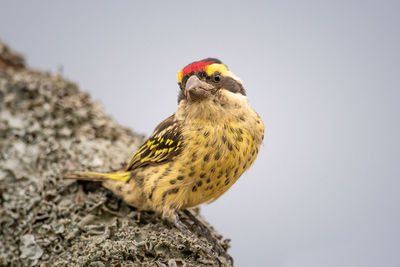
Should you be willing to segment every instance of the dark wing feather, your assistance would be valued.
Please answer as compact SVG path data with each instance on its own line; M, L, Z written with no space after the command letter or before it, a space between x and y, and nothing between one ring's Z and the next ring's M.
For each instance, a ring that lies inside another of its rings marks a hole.
M133 170L137 168L152 164L159 164L171 160L181 152L183 144L182 140L180 124L175 118L174 114L159 124L156 128L153 133L144 143L132 157L129 162L127 166L127 171Z

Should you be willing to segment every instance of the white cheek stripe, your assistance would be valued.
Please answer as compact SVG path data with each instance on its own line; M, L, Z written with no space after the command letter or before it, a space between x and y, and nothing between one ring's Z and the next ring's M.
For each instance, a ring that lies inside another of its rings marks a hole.
M248 106L248 101L247 96L243 95L239 93L234 93L230 91L226 90L223 90L222 93L224 96L234 102L232 103L234 104L236 103L242 106Z

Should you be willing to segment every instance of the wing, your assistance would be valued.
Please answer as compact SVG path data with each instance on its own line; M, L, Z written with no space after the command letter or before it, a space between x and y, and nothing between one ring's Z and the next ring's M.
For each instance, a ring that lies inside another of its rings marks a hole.
M132 157L129 162L127 166L127 171L129 171L141 167L152 164L159 164L171 160L175 157L181 152L183 144L182 139L180 123L175 119L175 113L157 126L153 133L144 143Z

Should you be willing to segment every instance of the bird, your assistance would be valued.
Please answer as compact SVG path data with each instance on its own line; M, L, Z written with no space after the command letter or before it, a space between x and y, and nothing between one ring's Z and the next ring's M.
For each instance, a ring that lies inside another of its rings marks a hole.
M101 181L102 185L120 197L129 205L141 210L148 210L156 212L169 221L176 223L180 226L177 211L197 206L206 202L212 202L224 194L255 161L264 138L264 126L261 118L250 106L242 81L230 71L228 67L217 58L207 58L189 63L177 73L177 77L179 88L177 111L160 123L148 139L138 148L129 161L125 169L115 172L106 173L79 171L65 174L63 178L83 180Z

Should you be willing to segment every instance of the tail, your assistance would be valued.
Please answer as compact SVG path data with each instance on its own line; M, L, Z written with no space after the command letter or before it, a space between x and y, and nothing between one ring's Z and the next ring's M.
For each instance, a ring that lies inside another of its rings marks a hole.
M92 172L77 172L67 173L63 175L63 178L66 179L87 180L85 181L100 181L113 180L118 181L125 182L130 178L131 172L125 172L127 171L123 172L108 173Z

